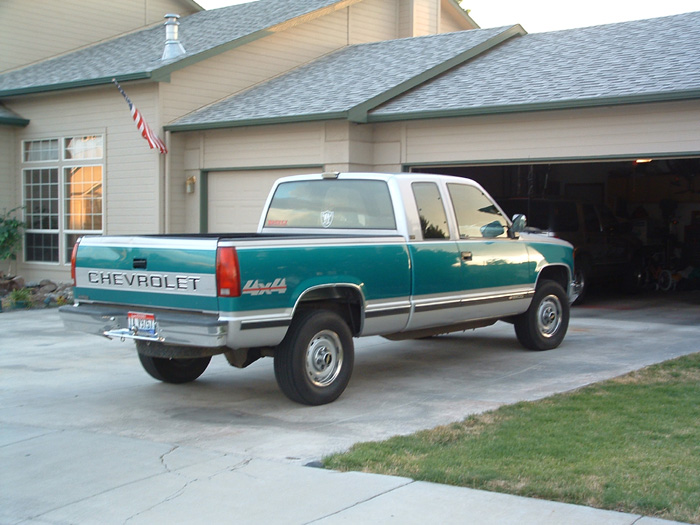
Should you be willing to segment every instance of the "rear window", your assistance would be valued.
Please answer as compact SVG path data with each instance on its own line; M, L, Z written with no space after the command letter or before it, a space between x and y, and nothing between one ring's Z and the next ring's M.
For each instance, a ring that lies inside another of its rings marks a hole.
M265 221L265 228L310 228L333 229L388 229L395 230L396 226L391 198L386 182L373 180L325 180L318 180L286 182L278 186L271 202Z

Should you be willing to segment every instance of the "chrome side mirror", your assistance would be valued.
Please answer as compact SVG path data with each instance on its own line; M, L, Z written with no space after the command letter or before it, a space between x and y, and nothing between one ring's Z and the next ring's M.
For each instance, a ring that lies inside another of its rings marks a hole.
M512 219L512 226L511 231L514 233L519 233L524 231L527 226L527 219L525 215L521 214L515 214Z

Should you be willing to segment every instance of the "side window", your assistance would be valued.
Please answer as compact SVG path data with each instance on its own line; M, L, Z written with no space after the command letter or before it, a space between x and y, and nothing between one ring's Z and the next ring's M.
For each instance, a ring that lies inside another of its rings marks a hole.
M413 183L412 187L419 213L423 238L424 240L437 239L445 239L449 237L447 219L443 203L437 185L433 183Z
M461 239L480 237L493 238L505 236L508 223L493 202L481 192L478 188L463 184L448 184L448 187L456 215Z

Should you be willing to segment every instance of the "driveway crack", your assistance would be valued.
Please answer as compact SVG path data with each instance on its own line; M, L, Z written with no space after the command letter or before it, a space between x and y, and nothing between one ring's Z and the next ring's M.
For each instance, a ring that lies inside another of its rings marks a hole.
M309 525L320 521L332 516L335 516L373 500L415 483L415 480L407 480L407 482L398 486L392 488L376 494L363 500L355 502L355 503L344 508L331 513L320 517L313 520L305 523L304 525Z

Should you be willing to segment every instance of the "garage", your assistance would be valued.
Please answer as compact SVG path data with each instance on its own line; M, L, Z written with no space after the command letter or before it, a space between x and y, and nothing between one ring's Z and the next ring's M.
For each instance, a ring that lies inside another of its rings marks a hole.
M600 286L606 280L630 277L634 282L617 281L631 289L645 288L665 290L696 289L700 281L700 157L649 158L571 162L541 162L536 164L411 166L410 171L433 172L467 177L478 181L510 213L526 213L537 228L551 230L540 217L544 201L557 202L572 201L599 211L602 220L593 223L584 217L580 222L589 225L580 239L568 232L560 235L576 245L588 245L578 253L588 252L589 260L582 264L589 274L589 284ZM632 237L625 247L624 237ZM606 220L605 213L615 216Z
M221 232L254 232L257 228L259 219L265 203L266 198L274 182L281 177L301 174L318 171L307 167L301 168L220 171L209 172L207 176L207 226L206 231L214 233Z

